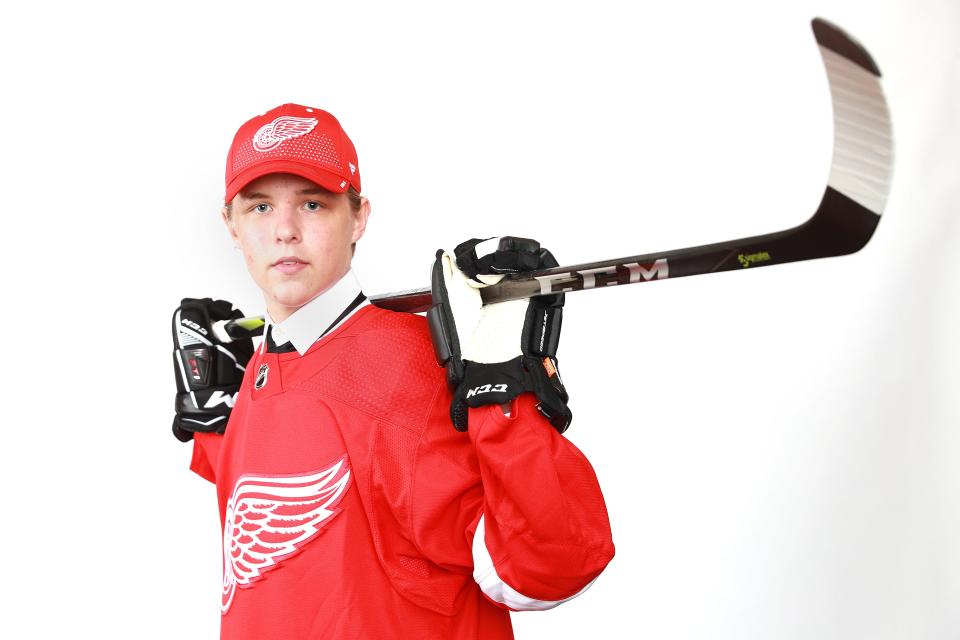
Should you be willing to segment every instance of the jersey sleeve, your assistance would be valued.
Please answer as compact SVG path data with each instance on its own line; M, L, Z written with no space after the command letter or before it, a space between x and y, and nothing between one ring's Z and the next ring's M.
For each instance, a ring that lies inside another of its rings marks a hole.
M194 434L192 455L190 465L190 469L206 480L216 484L216 466L223 438L223 435L215 433L202 433L198 432Z
M596 475L587 458L537 412L533 394L522 394L513 403L508 417L498 405L470 409L468 433L457 432L451 425L448 413L450 394L439 394L423 435L416 464L412 518L415 540L423 553L442 566L466 565L484 595L501 607L516 611L550 609L580 594L590 586L614 555L609 519Z

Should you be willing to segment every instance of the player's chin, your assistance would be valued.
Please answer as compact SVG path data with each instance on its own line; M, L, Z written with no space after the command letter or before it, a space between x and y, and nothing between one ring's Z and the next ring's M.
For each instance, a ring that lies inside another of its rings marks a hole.
M308 280L288 279L283 281L274 283L271 287L271 297L276 301L286 307L299 307L308 302L316 296L322 288L315 283Z

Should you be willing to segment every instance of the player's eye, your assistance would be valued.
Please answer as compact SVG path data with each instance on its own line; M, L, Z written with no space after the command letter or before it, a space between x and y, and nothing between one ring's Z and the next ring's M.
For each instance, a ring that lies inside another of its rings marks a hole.
M324 208L324 204L316 201L307 201L304 206L309 211L318 211Z
M257 205L252 209L256 213L266 213L270 211L270 204L262 203Z

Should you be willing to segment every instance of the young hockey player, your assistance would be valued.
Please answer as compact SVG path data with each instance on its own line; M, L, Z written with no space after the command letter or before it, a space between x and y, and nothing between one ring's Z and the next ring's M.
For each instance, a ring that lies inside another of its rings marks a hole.
M509 272L557 265L535 241L510 237L462 243L453 253L438 251L433 270L433 306L427 318L371 306L350 268L355 244L364 234L371 204L360 193L360 168L354 146L331 113L289 103L250 120L238 130L227 158L224 222L265 300L267 327L255 353L251 339L223 342L212 332L214 322L244 315L223 300L184 299L173 318L178 395L173 430L179 440L193 440L192 470L216 484L223 532L222 638L235 639L499 639L512 637L509 611L546 610L585 592L614 554L606 507L595 475L585 456L561 434L570 422L566 393L555 370L563 295L481 306L478 290Z

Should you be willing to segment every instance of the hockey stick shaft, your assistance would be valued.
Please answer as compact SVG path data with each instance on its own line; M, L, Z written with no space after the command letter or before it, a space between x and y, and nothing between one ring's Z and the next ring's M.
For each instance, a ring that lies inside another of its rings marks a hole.
M867 211L839 192L829 189L824 195L820 210L830 210L829 214L822 213L802 225L790 230L712 244L555 268L505 277L500 283L485 288L480 291L484 304L561 292L570 292L726 271L747 269L854 253L866 244L877 225L880 217ZM371 297L371 302L379 307L397 311L420 312L427 310L431 304L430 289L420 289Z
M788 230L712 244L563 267L508 276L499 283L480 290L484 304L559 292L569 292L725 271L747 269L854 253L863 247L873 235L886 203L892 168L892 140L889 114L880 82L880 72L867 50L837 27L819 18L811 23L827 71L834 114L834 149L830 176L819 207L807 222ZM374 296L370 300L376 306L395 311L424 312L432 305L430 289L424 288ZM247 330L237 328L236 335L246 335L260 318L247 318L229 323L225 330L232 335L232 326L246 321Z

